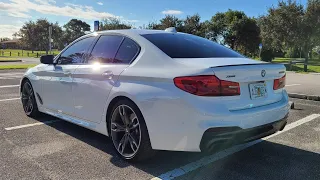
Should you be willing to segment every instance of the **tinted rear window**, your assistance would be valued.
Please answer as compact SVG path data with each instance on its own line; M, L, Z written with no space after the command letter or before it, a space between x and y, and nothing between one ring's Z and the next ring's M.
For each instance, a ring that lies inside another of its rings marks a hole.
M165 53L172 58L205 58L228 57L244 57L236 52L224 46L218 44L214 42L197 36L185 34L175 33L159 33L155 34L146 34L142 35Z

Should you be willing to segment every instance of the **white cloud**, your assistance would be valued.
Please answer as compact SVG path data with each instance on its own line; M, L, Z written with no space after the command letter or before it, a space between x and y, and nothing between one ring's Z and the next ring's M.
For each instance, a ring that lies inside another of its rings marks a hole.
M55 4L57 2L54 0L33 0L36 2L40 4L47 5L51 4Z
M14 33L19 31L19 30L21 27L22 26L14 25L0 24L0 26L1 32L0 37L7 37L11 38Z
M103 3L101 2L97 2L98 5L103 5Z
M166 10L161 12L163 13L161 14L172 15L179 15L183 13L182 11L178 10Z
M61 16L91 20L97 20L110 17L121 18L123 17L117 16L110 13L104 12L99 12L95 10L92 6L85 6L74 4L67 3L63 6L59 6L55 5L55 0L33 0L35 1L27 0L10 0L10 3L0 2L0 11L6 12L10 16L24 18L30 18L29 11L35 11L43 14Z

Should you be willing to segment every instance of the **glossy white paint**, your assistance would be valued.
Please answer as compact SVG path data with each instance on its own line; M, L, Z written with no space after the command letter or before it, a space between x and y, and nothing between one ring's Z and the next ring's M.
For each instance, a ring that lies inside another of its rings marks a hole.
M137 42L141 47L140 55L129 65L107 64L96 65L83 64L77 65L61 65L60 69L52 65L39 65L27 71L24 76L30 80L34 89L43 99L43 105L37 100L40 111L88 128L103 134L107 135L106 114L109 104L113 99L122 96L129 98L138 106L145 119L153 149L184 151L200 151L199 145L203 134L208 128L230 126L236 126L246 129L276 121L285 117L289 110L288 96L284 89L273 91L273 80L284 75L285 70L284 65L268 64L244 58L217 58L189 59L172 59L140 35L147 33L171 33L162 31L126 30L100 32L104 34L120 34L129 37ZM201 97L189 94L177 88L173 82L173 78L180 76L191 76L194 75L215 75L221 79L240 82L241 96L223 97ZM250 100L248 84L261 81L265 81L267 85L268 97L264 99ZM266 77L261 77L261 70L266 70ZM64 76L64 71L71 71L71 76Z
M87 121L90 121L96 123L100 123L105 117L105 113L103 113L108 99L108 96L113 87L119 85L118 79L121 72L129 65L111 65L106 65L93 64L89 65L80 65L74 73L73 78L72 96L73 100L74 111L74 115Z
M47 65L42 72L45 75L43 76L40 75L41 79L41 84L42 90L41 97L44 103L44 108L54 109L65 114L74 115L74 110L72 98L73 79L72 76L75 70L79 65Z

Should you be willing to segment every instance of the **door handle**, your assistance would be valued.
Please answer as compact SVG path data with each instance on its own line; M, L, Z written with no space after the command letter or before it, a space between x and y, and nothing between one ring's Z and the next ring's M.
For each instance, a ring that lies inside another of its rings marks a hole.
M67 76L71 76L71 72L64 72L64 75Z
M107 71L103 73L102 72L102 76L110 80L113 78L113 73L111 71Z

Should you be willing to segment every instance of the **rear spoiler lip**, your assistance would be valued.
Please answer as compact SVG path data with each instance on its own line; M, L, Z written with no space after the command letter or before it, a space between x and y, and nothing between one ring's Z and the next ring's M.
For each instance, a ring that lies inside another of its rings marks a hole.
M235 64L227 65L213 66L209 68L211 68L224 67L237 66L241 66L256 65L276 65L274 64L278 65L282 65L284 64L276 63L254 63L250 64Z

